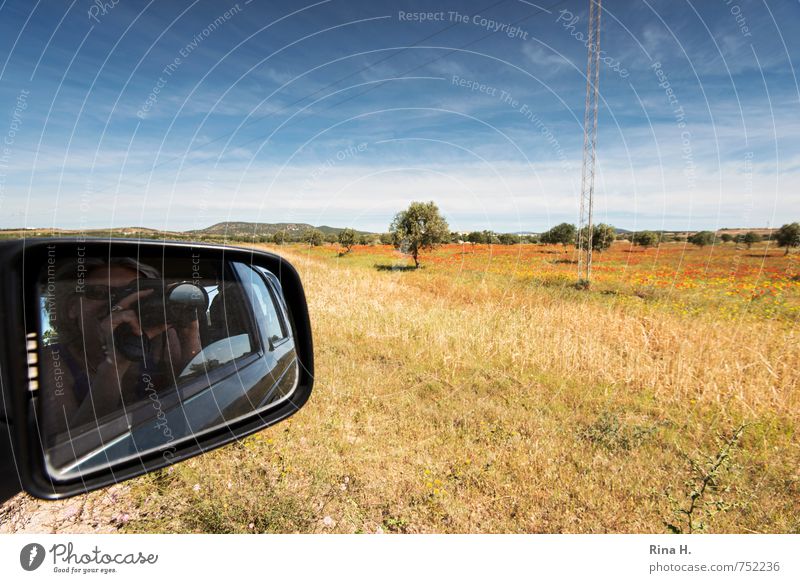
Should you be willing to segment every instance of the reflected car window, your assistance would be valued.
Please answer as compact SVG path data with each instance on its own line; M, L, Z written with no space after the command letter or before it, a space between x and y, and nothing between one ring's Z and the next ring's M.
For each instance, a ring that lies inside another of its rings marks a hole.
M276 343L288 337L288 332L273 294L268 287L262 275L249 266L242 264L236 264L237 271L242 279L245 289L252 295L254 309L258 311L258 315L263 324L265 335L272 343Z
M247 300L238 284L234 283L206 287L210 299L209 305L201 320L203 343L203 349L187 363L180 374L181 378L204 373L254 351L254 345L250 337L250 321L245 304Z

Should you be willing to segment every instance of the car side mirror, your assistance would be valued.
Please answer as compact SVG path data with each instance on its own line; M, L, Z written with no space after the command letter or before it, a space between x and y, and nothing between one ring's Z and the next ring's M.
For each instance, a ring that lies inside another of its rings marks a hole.
M2 320L0 334L0 379L2 383L0 438L10 453L0 463L11 466L0 474L5 497L22 489L39 498L58 499L97 489L209 451L287 418L304 406L313 388L313 349L310 324L302 283L295 269L279 256L254 250L194 244L113 240L52 239L5 242L0 247Z

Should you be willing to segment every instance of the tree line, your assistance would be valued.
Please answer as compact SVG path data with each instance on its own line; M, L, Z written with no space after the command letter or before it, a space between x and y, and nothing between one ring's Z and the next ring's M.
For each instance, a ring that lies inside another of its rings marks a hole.
M400 248L404 240L413 242L419 239L423 245L437 245L446 243L504 245L529 244L561 245L566 249L578 245L579 235L576 225L564 222L540 234L499 233L489 230L466 232L452 232L434 203L414 203L406 210L397 214L387 232L378 234L362 233L349 228L327 234L317 229L309 229L299 232L279 231L275 233L247 237L247 241L278 244L303 243L318 247L327 244L339 244L348 252L356 245L392 245ZM615 240L623 238L640 247L654 247L666 242L687 242L701 247L722 243L744 244L749 250L753 244L772 240L777 246L787 248L800 247L800 223L795 222L784 225L770 234L761 234L754 231L736 234L701 231L686 235L670 232L645 230L619 234L612 225L601 223L593 226L591 239L593 251L607 250ZM588 234L585 227L580 240L589 243Z
M727 233L718 234L710 231L701 231L694 233L686 238L687 242L700 246L712 245L719 242L726 243L744 244L749 249L756 243L767 241L774 242L779 247L785 248L785 253L788 254L791 248L800 247L800 223L794 222L785 224L775 231L767 234L761 234L751 231L734 235Z
M395 216L387 232L379 235L358 233L349 227L335 234L326 235L314 228L292 237L284 231L262 237L262 241L280 244L291 242L303 242L313 246L320 246L326 243L338 243L343 249L339 255L349 254L353 246L377 244L391 245L410 256L419 267L419 253L446 243L504 245L528 243L556 245L562 245L565 252L572 246L592 247L594 251L601 252L609 248L618 237L617 231L612 225L601 223L592 226L591 234L586 226L579 231L574 224L562 223L539 235L501 234L486 230L464 233L452 232L435 203L412 202L409 207ZM800 223L795 222L784 225L770 234L762 235L753 231L734 235L727 233L717 234L711 231L699 231L686 236L660 231L642 230L623 235L635 245L645 248L657 246L664 242L684 241L701 247L718 243L730 243L743 244L750 248L753 244L763 241L773 241L780 247L785 247L787 255L790 248L800 247Z

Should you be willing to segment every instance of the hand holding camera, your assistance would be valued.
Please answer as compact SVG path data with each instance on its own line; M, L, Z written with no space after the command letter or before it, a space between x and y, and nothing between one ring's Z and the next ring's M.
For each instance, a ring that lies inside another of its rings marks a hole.
M199 313L207 311L208 305L208 294L203 287L190 282L168 283L159 279L138 279L127 286L112 291L110 295L111 305L108 316L100 321L101 336L104 340L107 358L110 362L109 350L113 349L118 355L129 361L142 362L150 352L150 340L171 328L180 330L190 329L197 334Z

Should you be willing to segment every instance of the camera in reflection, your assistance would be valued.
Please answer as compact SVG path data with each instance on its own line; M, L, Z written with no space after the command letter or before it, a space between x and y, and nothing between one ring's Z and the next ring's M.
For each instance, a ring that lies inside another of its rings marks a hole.
M188 281L169 283L161 279L142 279L136 280L127 286L114 289L110 295L112 311L124 300L134 294L138 294L136 300L128 307L137 313L142 331L171 328L183 328L197 320L200 314L205 313L209 305L209 295L203 287ZM114 330L115 348L129 360L142 361L147 353L149 340L146 333L141 336L136 335L129 324L122 324Z

